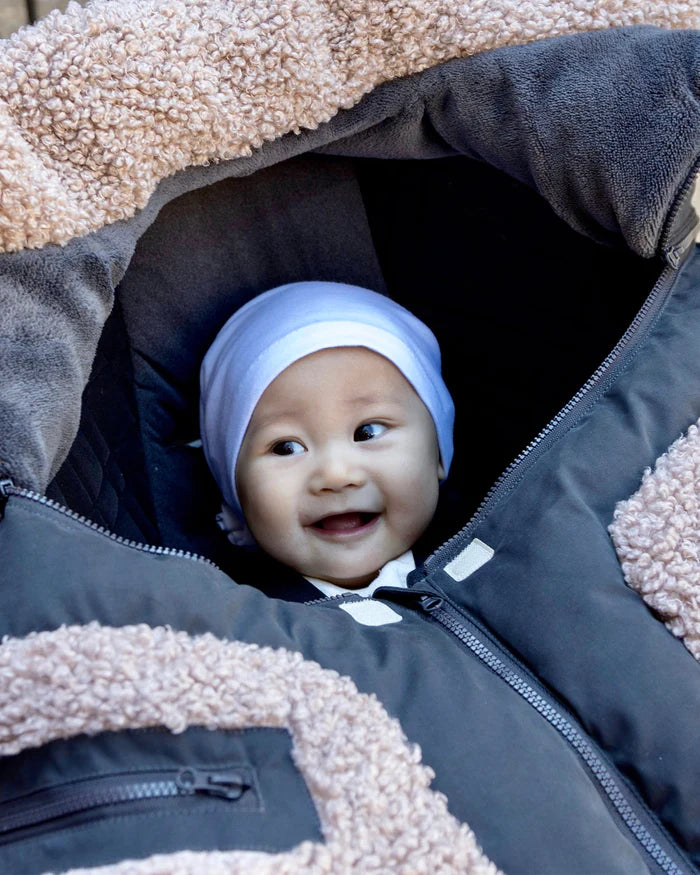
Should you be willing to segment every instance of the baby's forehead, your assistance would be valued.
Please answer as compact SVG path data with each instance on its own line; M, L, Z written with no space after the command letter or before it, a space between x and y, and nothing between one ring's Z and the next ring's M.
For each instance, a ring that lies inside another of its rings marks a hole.
M335 386L353 391L360 390L358 397L377 395L406 387L413 391L411 385L401 371L390 359L366 347L354 346L327 348L311 353L296 360L281 371L266 388L263 397L268 390L276 388L285 391L300 389L319 395L329 387Z
M367 406L377 403L400 405L418 398L414 389L399 369L385 357L365 347L335 347L314 352L295 361L276 376L266 388L258 400L251 418L259 425L261 420L305 411L312 414L323 409L319 406L330 403L343 405L349 408Z

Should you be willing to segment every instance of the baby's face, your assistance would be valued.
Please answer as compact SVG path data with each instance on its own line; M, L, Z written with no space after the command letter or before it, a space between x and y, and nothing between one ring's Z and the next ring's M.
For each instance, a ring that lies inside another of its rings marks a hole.
M266 389L256 407L242 445L236 469L237 490L246 521L258 544L269 554L303 574L348 587L362 587L371 581L386 562L409 550L434 516L442 470L433 420L419 396L397 368L384 357L361 347L346 347L317 351L288 367Z

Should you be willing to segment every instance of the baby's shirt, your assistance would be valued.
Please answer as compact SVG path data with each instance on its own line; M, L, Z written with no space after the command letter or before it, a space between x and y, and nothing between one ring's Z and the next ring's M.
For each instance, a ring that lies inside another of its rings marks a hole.
M377 577L365 587L356 589L346 588L323 580L307 577L306 579L327 597L349 594L357 595L366 598L371 597L377 588L384 586L407 588L407 578L409 573L416 568L413 552L409 550L400 556L390 561L382 567Z

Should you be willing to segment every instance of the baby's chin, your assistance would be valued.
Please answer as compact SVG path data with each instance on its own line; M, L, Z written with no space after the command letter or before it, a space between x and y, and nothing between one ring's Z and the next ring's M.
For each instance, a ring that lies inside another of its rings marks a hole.
M360 589L370 584L378 575L381 567L365 574L359 574L352 576L338 576L335 574L327 574L320 570L300 571L304 577L317 579L348 589Z
M367 586L376 579L386 564L402 555L408 548L399 549L397 544L398 552L386 551L386 555L367 556L363 562L359 557L354 557L354 561L336 561L332 563L321 562L317 563L311 562L303 568L294 568L305 577L324 581L350 590L359 589Z
M360 569L355 573L348 568L347 573L343 573L344 569L333 569L334 573L329 574L325 568L295 568L294 570L298 572L305 577L312 577L316 580L320 580L340 586L346 589L362 589L363 586L367 586L374 581L382 568L381 564L380 566L372 571L366 573Z

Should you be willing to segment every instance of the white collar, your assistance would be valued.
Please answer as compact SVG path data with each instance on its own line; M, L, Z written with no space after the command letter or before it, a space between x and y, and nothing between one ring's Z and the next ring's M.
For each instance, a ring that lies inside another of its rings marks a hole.
M307 580L328 597L346 594L358 595L364 598L372 596L375 590L382 586L389 586L407 588L407 575L416 567L412 551L408 550L400 556L386 563L381 569L377 577L369 584L362 588L355 589L343 587L323 580L307 577Z

